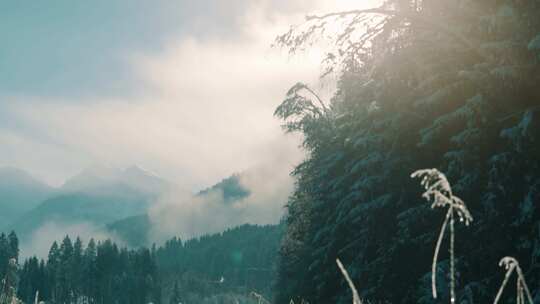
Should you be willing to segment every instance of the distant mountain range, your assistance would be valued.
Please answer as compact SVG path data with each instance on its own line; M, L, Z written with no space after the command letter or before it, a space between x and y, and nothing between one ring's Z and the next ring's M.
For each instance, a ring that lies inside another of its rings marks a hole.
M154 195L158 195L167 191L170 187L169 182L137 166L132 166L122 170L122 169L95 166L85 170L79 174L67 180L61 188L61 192L107 193L111 191L114 193L130 193L125 189L129 188L143 194Z
M92 167L67 180L63 186L57 189L49 187L33 178L22 170L10 168L0 168L0 207L2 208L0 230L15 230L22 239L27 238L40 227L49 222L68 225L82 223L94 225L101 227L108 223L146 212L151 204L162 194L169 190L171 186L168 182L136 166L125 169L118 169L102 167Z
M147 245L151 242L149 238L152 225L148 212L149 208L164 194L172 188L169 182L137 166L121 169L96 166L88 169L69 179L59 188L53 188L33 178L26 172L13 168L0 168L0 231L16 231L22 241L29 240L34 232L48 223L67 227L83 223L89 224L99 230L112 233L133 247ZM229 204L249 196L250 192L241 185L239 175L233 175L200 192L195 196L217 195L223 203Z
M0 227L5 227L10 222L36 207L44 200L52 195L56 190L35 179L25 172L19 169L8 167L0 168Z
M151 242L150 237L150 233L152 228L152 224L149 215L146 213L138 215L128 217L111 223L106 226L106 230L112 233L117 236L121 239L128 245L132 247L139 247L149 245Z
M150 238L150 232L152 228L152 223L150 217L147 213L137 215L125 218L111 223L107 226L107 230L119 237L132 247L136 247L148 245L153 241ZM250 191L240 184L240 175L235 174L222 180L216 184L197 193L195 196L218 195L218 199L224 203L229 204L242 199L250 195Z
M240 200L250 195L250 191L241 185L240 180L240 174L235 174L231 176L222 180L216 184L199 192L197 195L202 196L207 195L211 193L218 192L222 195L222 199L224 203L229 203Z

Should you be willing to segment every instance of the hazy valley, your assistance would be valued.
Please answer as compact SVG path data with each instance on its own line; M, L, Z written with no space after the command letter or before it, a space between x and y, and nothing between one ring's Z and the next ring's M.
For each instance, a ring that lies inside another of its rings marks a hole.
M204 0L98 1L7 1L0 3L0 235L0 304L363 304L367 303L540 304L540 1L536 0L246 0L226 1Z

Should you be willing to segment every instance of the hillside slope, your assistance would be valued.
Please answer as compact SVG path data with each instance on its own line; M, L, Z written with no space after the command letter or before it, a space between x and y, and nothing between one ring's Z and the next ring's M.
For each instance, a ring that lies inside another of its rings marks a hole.
M140 214L109 223L106 228L109 231L122 238L128 245L134 247L145 246L149 246L157 240L150 240L150 232L152 228L152 223L148 214L144 213L145 214ZM236 174L224 179L216 184L203 190L196 194L197 197L203 197L207 196L217 200L221 203L228 205L230 205L249 196L250 194L249 190L242 186L240 182L240 175Z
M24 242L36 231L48 223L53 223L58 226L85 224L97 230L104 228L106 224L132 216L146 213L147 209L171 186L168 182L137 167L133 166L123 170L114 168L98 167L90 168L66 181L62 187L51 193L47 199L40 201L16 218L6 228L17 232Z
M0 168L0 228L5 228L15 219L19 217L24 213L34 208L42 202L42 201L54 193L54 189L35 179L22 170L8 167Z
M140 247L147 246L151 241L149 237L150 236L151 226L150 217L146 214L132 216L108 223L106 226L106 230L112 233L120 238L124 241L131 247Z
M204 298L209 298L217 294L231 294L244 295L254 291L270 299L278 250L284 227L279 225L258 226L248 224L229 229L221 233L204 236L184 241L175 238L168 241L156 251L156 260L163 284L163 288L166 299L170 298L176 282L180 298L187 303L197 303Z

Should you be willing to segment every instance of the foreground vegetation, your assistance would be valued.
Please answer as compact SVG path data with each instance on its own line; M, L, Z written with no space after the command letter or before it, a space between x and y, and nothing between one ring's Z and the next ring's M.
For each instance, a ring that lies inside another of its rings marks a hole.
M540 2L533 0L465 0L455 1L387 0L381 8L337 12L309 17L306 23L279 37L276 43L294 52L320 37L336 24L341 24L326 60L328 71L339 74L338 91L330 101L322 100L314 89L302 83L293 86L275 112L288 132L301 132L308 157L295 168L296 187L287 205L286 230L280 244L274 303L351 303L351 290L355 304L364 298L376 303L511 303L540 302L540 293L535 287L540 285L540 163ZM29 260L23 263L18 297L30 303L36 290L43 290L43 298L56 304L78 300L94 303L194 302L199 303L249 301L250 289L264 288L274 259L273 250L281 236L279 230L268 229L263 235L273 235L263 242L246 229L246 235L234 233L187 242L172 239L161 249L122 250L110 242L95 244L96 252L68 239L53 247L47 261ZM14 236L4 237L1 274L5 279L3 295L14 298L12 257L16 257L18 245ZM414 175L424 178L425 196L438 208L432 212L419 198L422 193L410 174L418 168L439 168L446 176L437 171L421 171ZM96 271L92 282L76 283L75 268ZM505 288L513 273L517 274L516 291ZM232 245L239 240L249 240L237 249ZM508 269L505 277L497 267L498 263ZM465 223L475 222L469 226L455 224L460 218Z
M337 93L330 101L322 100L314 89L300 83L292 87L275 114L284 120L286 131L302 133L308 158L292 172L297 180L296 189L288 204L287 229L281 248L276 291L276 303L288 303L291 298L297 303L350 303L350 291L335 266L336 257L343 262L362 297L376 303L420 303L449 302L453 296L457 303L491 303L500 287L501 275L496 266L501 258L510 254L518 259L530 286L540 285L540 212L536 203L540 200L540 113L540 3L536 1L414 1L388 0L381 8L330 13L322 16L310 16L306 22L278 38L276 43L295 52L321 37L326 37L334 25L340 25L326 61L340 76ZM442 242L436 268L437 300L433 300L430 262L439 234L440 220L444 215L437 216L420 202L418 188L409 177L410 173L421 167L441 169L453 183L455 192L467 203L475 225L455 225L455 231L459 238L453 260L448 252L452 242ZM516 298L511 292L505 292L500 302ZM532 289L533 300L539 301L540 293ZM448 287L452 280L455 285L455 296ZM451 271L454 262L456 271L451 277Z

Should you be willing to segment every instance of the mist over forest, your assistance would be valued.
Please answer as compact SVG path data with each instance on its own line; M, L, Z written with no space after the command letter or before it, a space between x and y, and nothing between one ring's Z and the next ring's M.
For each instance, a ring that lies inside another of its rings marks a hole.
M351 0L119 1L4 2L0 8L0 126L0 304L241 304L394 303L527 304L540 303L540 16L538 0Z

